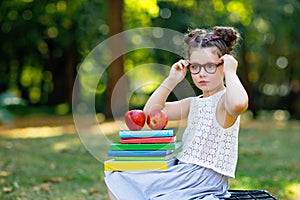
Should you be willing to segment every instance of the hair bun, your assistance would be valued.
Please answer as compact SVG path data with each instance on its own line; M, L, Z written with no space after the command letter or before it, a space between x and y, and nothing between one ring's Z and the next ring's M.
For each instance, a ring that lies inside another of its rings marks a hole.
M199 36L207 34L207 31L203 29L197 29L193 30L187 34L185 35L184 42L187 44L189 44L193 42L198 40L199 38Z
M232 48L237 42L240 36L237 30L232 27L229 27L217 26L213 28L214 35L215 34L224 40L224 41L229 48Z

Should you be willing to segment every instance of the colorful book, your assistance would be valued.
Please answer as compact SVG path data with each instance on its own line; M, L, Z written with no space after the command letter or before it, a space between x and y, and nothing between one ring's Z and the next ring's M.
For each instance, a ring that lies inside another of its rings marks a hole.
M120 143L125 144L135 144L142 143L140 144L151 143L171 143L176 141L176 136L172 136L170 137L157 137L141 138L120 138Z
M114 160L119 161L164 161L169 160L175 157L175 154L168 154L170 155L162 156L118 156L114 157Z
M160 143L154 144L156 143L150 144L130 144L112 143L110 146L110 150L174 150L180 147L181 146L181 142L177 141L179 142L169 143Z
M166 129L164 130L142 130L138 131L124 130L120 130L119 133L119 137L122 138L137 138L160 137L169 137L174 136L174 129Z
M107 171L129 171L148 170L166 170L170 167L176 164L176 159L172 159L165 161L117 161L113 159L104 162L104 170Z
M165 156L170 154L174 151L172 150L164 150L148 151L130 151L114 150L108 150L108 156L140 156Z

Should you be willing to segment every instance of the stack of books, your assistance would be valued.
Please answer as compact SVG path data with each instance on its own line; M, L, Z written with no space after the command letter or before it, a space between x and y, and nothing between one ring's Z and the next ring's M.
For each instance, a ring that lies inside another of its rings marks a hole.
M166 130L142 130L138 131L122 130L119 133L120 142L116 143L112 143L108 152L108 156L115 157L112 159L104 162L104 171L125 171L148 170L165 170L174 165L176 161L175 156L176 152L181 146L181 142L176 140L173 129L168 129Z

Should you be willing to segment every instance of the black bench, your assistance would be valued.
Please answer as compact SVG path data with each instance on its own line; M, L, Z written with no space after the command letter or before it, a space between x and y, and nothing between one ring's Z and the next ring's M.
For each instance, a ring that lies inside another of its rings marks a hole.
M261 190L229 190L231 197L226 199L227 200L251 200L249 199L256 200L277 200L274 196L270 195L267 191Z

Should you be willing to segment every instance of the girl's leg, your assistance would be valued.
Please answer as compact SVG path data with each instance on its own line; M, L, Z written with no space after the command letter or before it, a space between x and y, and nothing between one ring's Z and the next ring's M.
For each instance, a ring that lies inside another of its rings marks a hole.
M107 189L108 191L108 195L110 200L118 200L116 198L109 189Z

